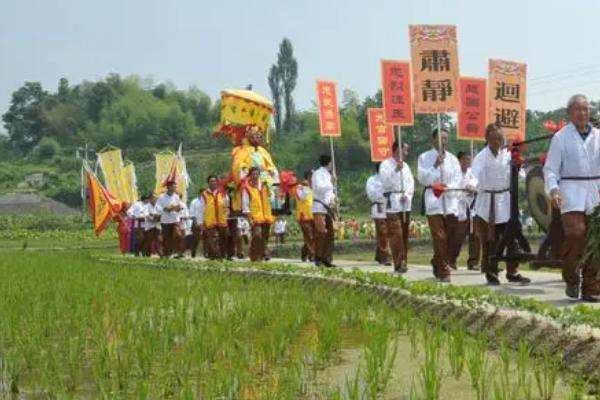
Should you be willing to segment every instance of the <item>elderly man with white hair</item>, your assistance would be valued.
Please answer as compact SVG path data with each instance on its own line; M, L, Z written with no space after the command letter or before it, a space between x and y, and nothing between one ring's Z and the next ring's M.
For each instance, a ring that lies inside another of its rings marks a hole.
M545 189L552 202L553 206L560 209L565 238L562 254L562 273L566 286L566 295L571 298L579 299L581 290L581 299L590 302L598 302L600 292L599 281L591 265L578 265L578 261L582 257L585 247L586 232L589 227L590 217L599 201L600 175L600 131L590 124L590 105L585 95L574 95L569 99L567 107L570 123L556 133L552 139L544 168Z

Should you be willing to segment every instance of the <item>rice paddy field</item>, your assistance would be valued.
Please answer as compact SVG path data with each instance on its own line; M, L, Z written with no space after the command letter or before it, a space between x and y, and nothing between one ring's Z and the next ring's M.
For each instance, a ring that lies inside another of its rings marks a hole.
M0 398L33 399L76 398L203 399L583 399L589 388L587 380L562 377L562 358L550 349L534 357L525 342L510 344L501 337L492 345L484 335L469 335L459 320L450 327L442 327L434 317L407 307L399 309L366 292L350 288L338 288L298 279L273 280L250 274L237 274L136 264L136 262L102 261L81 250L56 253L3 252L0 274Z

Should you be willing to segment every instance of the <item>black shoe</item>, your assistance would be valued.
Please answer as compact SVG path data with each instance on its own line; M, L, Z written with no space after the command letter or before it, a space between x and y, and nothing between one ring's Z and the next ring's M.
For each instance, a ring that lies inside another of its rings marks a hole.
M449 275L448 275L446 276L445 276L438 278L438 282L443 283L450 283L451 281L451 279Z
M472 266L468 266L467 269L471 271L479 271L480 269L480 267L475 265L470 265Z
M581 296L581 301L591 303L599 303L600 301L600 296L588 294L585 294Z
M525 277L518 273L514 275L508 275L507 273L506 277L509 282L518 283L525 285L531 283L531 281L530 279Z
M316 258L314 259L314 263L316 267L320 267L321 266L321 262L320 259Z
M450 265L451 269L456 270L457 270L457 266L455 265Z
M400 274L404 274L408 272L408 268L404 266L400 266L402 267L395 268L394 271L396 273Z
M500 284L500 282L497 275L488 273L486 273L486 280L488 285L491 286L499 286Z
M573 299L579 299L580 292L579 290L579 286L577 285L567 285L565 292L566 296Z
M306 255L301 255L301 260L302 262L306 262L307 260L307 259Z
M323 261L323 265L328 268L336 268L337 266L330 262L327 262Z
M385 266L390 266L393 264L391 262L387 261L382 264Z
M244 254L242 254L244 253L240 254L236 257L241 260L242 259L244 259Z

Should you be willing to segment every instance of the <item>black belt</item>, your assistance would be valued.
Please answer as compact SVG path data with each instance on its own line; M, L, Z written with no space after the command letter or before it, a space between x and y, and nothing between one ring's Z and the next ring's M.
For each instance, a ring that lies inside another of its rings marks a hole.
M406 192L403 190L399 190L401 191L394 191L384 192L383 194L387 201L387 204L388 208L392 208L391 203L391 194L402 194Z
M583 176L569 176L567 177L561 177L560 180L580 181L585 181L596 180L600 179L600 176L591 176L587 177Z
M432 186L425 186L423 192L422 190L421 203L421 208L420 212L423 217L426 213L425 194L425 193L428 189L432 189Z

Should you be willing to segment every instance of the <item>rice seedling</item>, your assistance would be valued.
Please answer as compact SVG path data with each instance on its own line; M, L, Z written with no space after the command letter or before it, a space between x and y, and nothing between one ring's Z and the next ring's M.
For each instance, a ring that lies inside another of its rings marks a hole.
M460 323L454 323L450 328L447 337L447 352L452 375L458 379L461 377L464 367L465 361L466 331L464 325Z
M472 388L475 390L478 400L484 400L488 399L490 387L489 383L490 367L486 352L487 343L485 337L479 335L474 341L470 341L466 353L466 362L470 377Z
M440 363L440 352L442 341L442 333L440 325L438 324L431 330L423 329L424 345L424 364L421 366L419 374L421 387L422 397L425 400L438 400L440 395L443 372Z
M535 363L534 368L534 375L539 396L544 400L549 400L553 398L556 384L561 364L561 360L560 356L554 353L549 349L545 349L542 354Z

